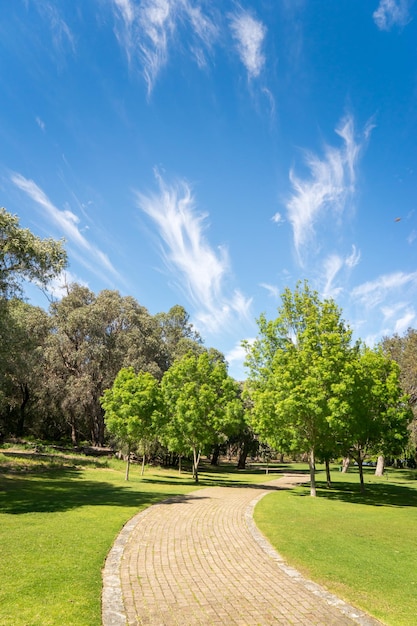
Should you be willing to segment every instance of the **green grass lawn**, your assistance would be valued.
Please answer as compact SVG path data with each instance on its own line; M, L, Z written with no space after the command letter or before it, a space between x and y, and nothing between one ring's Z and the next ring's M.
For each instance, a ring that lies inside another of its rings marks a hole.
M353 471L347 474L333 473L334 484L332 489L326 489L324 472L318 473L318 498L310 498L308 488L300 487L290 491L277 491L261 500L255 510L255 520L258 526L284 558L306 576L318 582L347 601L370 613L385 623L396 626L416 624L417 606L417 477L416 472L388 470L388 477L376 478L370 467L366 472L366 494L360 494L357 472Z
M142 479L138 465L132 465L129 483L124 480L125 464L121 461L66 455L46 450L41 453L31 454L23 450L0 450L0 626L44 626L62 624L66 626L98 626L101 622L101 570L106 556L116 536L125 522L142 509L160 500L197 489L188 472L147 468ZM202 468L200 475L200 486L243 484L264 481L266 477L264 471L241 472L222 466L218 468Z
M63 454L46 449L33 455L25 451L0 450L0 626L44 626L60 624L67 626L98 626L101 622L101 571L106 555L123 524L143 508L168 497L188 493L196 488L189 472L147 468L142 479L139 466L133 464L129 483L124 480L124 463L120 461ZM415 538L417 499L416 477L413 473L389 471L389 479L377 479L367 473L367 494L360 495L357 475L334 473L335 485L331 491L324 488L324 475L319 473L319 498L310 498L306 488L277 492L264 498L255 509L255 520L281 554L305 574L324 584L334 592L386 622L397 626L414 624L417 611L417 550ZM217 468L201 467L199 486L250 484L279 477L279 471L306 471L305 465L270 467L270 474L256 466L243 472L226 465Z

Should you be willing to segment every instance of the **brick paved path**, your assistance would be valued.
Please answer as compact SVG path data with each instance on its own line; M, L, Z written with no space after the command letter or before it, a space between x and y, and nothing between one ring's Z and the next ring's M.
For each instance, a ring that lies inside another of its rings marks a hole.
M299 476L289 476L254 487L217 487L207 488L154 505L136 516L124 527L109 554L103 574L103 626L120 626L124 624L158 626L267 626L281 624L345 626L355 624L369 625L380 624L309 581L287 565L257 530L251 516L255 503L273 488L286 487L301 481Z

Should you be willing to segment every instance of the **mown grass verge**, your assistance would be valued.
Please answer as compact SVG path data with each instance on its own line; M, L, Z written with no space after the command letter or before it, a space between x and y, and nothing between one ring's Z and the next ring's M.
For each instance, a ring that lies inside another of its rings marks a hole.
M125 463L112 459L94 458L50 451L16 450L4 449L0 455L0 626L47 626L61 624L68 626L93 626L101 624L101 572L105 558L116 536L126 521L142 509L163 499L195 490L196 486L188 472L180 474L174 470L147 468L143 478L137 465L132 467L129 483L124 480ZM241 472L221 466L220 468L202 468L200 475L200 486L243 484L264 481L266 477L264 471Z
M294 490L274 492L260 501L255 510L255 520L258 526L282 556L305 575L346 600L392 626L408 626L415 623L417 612L417 544L416 539L417 517L417 472L403 470L399 471L389 470L386 477L378 478L373 475L373 469L366 471L366 494L360 494L357 472L352 471L347 474L333 473L333 489L326 489L324 471L318 474L318 498L310 498L308 487L299 487Z

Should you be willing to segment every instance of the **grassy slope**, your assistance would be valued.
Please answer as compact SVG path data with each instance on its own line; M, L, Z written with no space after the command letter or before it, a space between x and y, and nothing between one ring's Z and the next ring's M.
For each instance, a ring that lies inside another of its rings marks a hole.
M309 497L307 488L301 487L293 491L276 492L261 500L255 511L255 520L262 531L281 554L293 565L309 577L324 585L330 590L388 624L408 626L416 621L417 609L417 544L416 539L417 517L417 484L415 473L389 471L388 478L375 478L369 469L367 476L367 494L360 495L357 474L334 474L334 489L326 489L323 480L317 499Z

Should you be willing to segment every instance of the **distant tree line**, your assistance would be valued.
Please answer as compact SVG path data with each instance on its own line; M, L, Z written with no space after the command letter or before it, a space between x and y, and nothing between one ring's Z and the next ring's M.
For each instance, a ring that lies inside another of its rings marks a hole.
M183 307L177 304L166 313L151 314L133 298L108 289L97 294L79 284L68 285L64 298L51 304L47 312L22 300L22 281L31 280L43 287L67 265L63 242L40 239L20 226L17 218L0 209L0 431L3 436L31 436L49 440L70 440L75 447L83 440L99 447L112 440L126 455L128 478L130 453L137 452L144 459L158 455L180 464L183 457L190 459L196 482L201 454L210 454L214 464L226 446L237 454L239 467L244 468L248 454L255 454L258 446L264 442L281 454L302 455L310 461L311 495L315 495L315 461L325 462L330 484L330 461L342 457L356 460L363 489L363 462L371 455L381 457L415 456L417 404L417 332L410 329L404 337L385 338L379 347L371 350L359 342L352 343L352 334L333 300L322 300L306 283L299 283L294 291L285 289L276 320L260 316L258 339L247 348L248 379L243 385L230 378L223 354L213 348L206 348Z

